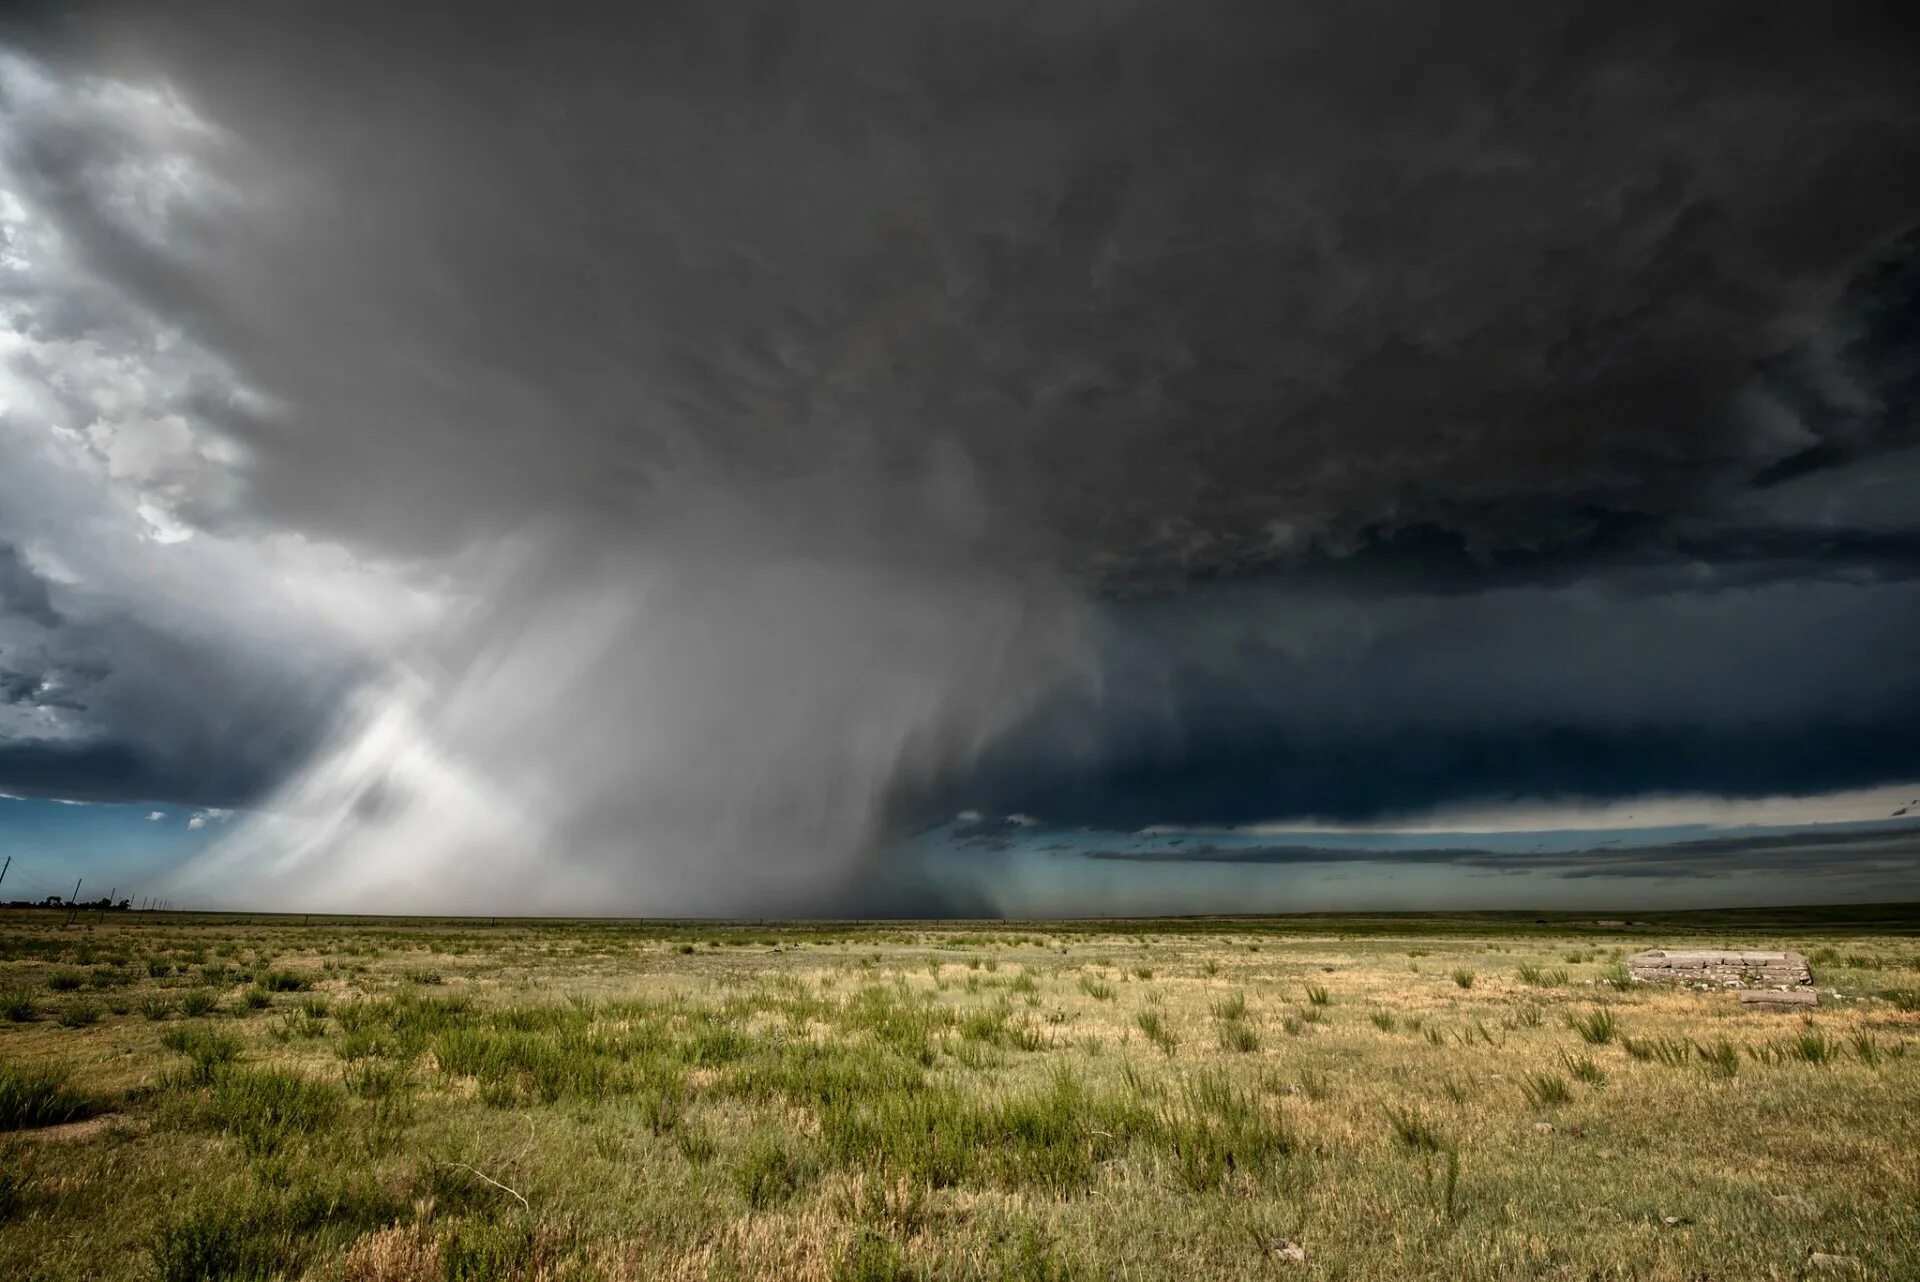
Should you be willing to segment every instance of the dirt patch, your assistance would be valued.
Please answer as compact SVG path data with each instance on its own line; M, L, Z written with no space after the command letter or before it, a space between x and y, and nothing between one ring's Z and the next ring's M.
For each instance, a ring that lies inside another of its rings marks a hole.
M69 1142L86 1139L115 1125L122 1120L122 1114L105 1113L81 1120L25 1130L15 1133L25 1137L53 1142Z

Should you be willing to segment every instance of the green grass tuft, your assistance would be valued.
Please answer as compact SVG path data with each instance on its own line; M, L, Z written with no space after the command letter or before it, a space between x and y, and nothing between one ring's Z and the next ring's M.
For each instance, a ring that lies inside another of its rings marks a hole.
M1450 1146L1441 1132L1426 1116L1410 1108L1399 1109L1389 1106L1385 1111L1395 1139L1402 1147L1417 1152L1436 1153L1446 1151Z
M70 1076L65 1070L47 1067L17 1067L0 1063L0 1132L59 1124L82 1119L99 1111L98 1103L71 1086Z
M1569 1014L1568 1023L1585 1043L1603 1045L1611 1043L1619 1033L1618 1024L1611 1012L1604 1009L1597 1009L1582 1015Z
M1570 1085L1565 1078L1551 1073L1529 1073L1522 1078L1521 1090L1528 1103L1536 1108L1552 1107L1562 1105L1570 1101L1572 1097Z
M251 1069L234 1066L215 1072L201 1118L205 1124L237 1138L249 1155L270 1156L301 1138L329 1128L339 1116L344 1097L338 1088L310 1079L295 1071L272 1068Z

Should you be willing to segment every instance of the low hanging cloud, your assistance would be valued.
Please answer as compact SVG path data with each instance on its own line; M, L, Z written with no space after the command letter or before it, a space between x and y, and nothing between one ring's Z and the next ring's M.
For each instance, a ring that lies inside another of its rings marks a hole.
M1920 874L1920 825L1878 829L1848 824L1839 831L1710 835L1624 846L1618 842L1555 850L1496 850L1467 845L1366 849L1278 843L1225 846L1204 842L1184 846L1127 849L1099 848L1074 851L1076 857L1099 862L1158 864L1216 864L1239 867L1359 864L1386 865L1432 865L1503 874L1538 874L1568 880L1610 879L1713 878L1771 872L1785 876L1838 871L1912 877Z
M1920 216L1920 104L1909 25L1870 5L1756 18L1747 6L1185 6L1147 2L1095 12L847 3L554 14L479 3L445 19L390 5L78 4L6 31L7 385L0 535L1 787L256 810L187 879L201 893L336 906L536 907L718 912L940 907L893 851L901 831L964 807L1097 825L1406 812L1472 797L1849 786L1915 771L1917 692L1900 648L1915 622L1914 241Z

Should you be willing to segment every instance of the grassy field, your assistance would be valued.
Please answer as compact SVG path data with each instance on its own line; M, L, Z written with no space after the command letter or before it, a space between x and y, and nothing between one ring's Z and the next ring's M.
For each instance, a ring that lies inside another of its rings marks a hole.
M1786 1279L1817 1275L1920 1279L1920 939L1911 910L1680 915L1628 926L1502 915L1026 924L725 925L104 915L0 913L0 1278L306 1278L1327 1278ZM1642 946L1696 944L1800 948L1812 957L1823 1004L1810 1015L1747 1011L1727 994L1632 985L1620 961Z

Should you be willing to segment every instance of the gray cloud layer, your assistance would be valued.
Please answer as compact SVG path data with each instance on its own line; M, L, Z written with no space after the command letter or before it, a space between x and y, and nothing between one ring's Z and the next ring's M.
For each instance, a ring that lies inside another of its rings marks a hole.
M46 732L15 730L0 765L55 789L52 760L132 753L141 765L94 772L94 790L209 801L268 795L319 832L236 843L225 861L322 900L387 895L482 904L541 882L557 901L710 909L812 906L869 881L896 821L981 797L1076 820L1386 811L1499 792L1599 793L1692 783L1685 762L1622 770L1628 754L1770 743L1709 780L1733 792L1889 777L1920 763L1912 735L1915 512L1912 232L1920 226L1920 93L1911 25L1877 5L1755 15L1749 5L1564 5L650 6L644 10L79 4L13 33L27 57L6 83L8 175L26 227L58 230L21 277L12 314L44 403L7 410L24 452L45 420L65 422L162 536L196 529L204 563L165 553L182 588L138 589L152 540L51 580L51 565L102 545L79 500L41 501L36 535L9 511L0 574L10 691L66 663L120 689ZM326 589L260 599L263 547ZM1846 769L1819 779L1789 747L1814 729ZM130 427L126 383L151 405Z
M1430 864L1510 874L1537 872L1570 880L1609 878L1637 879L1718 877L1769 871L1786 875L1838 870L1892 874L1911 880L1920 874L1920 828L1907 827L1874 831L1849 827L1839 831L1709 837L1624 847L1611 843L1570 850L1517 852L1462 846L1376 850L1280 844L1225 847L1203 843L1171 849L1099 849L1077 852L1081 858L1105 862L1158 863L1214 863L1240 866L1366 864Z

